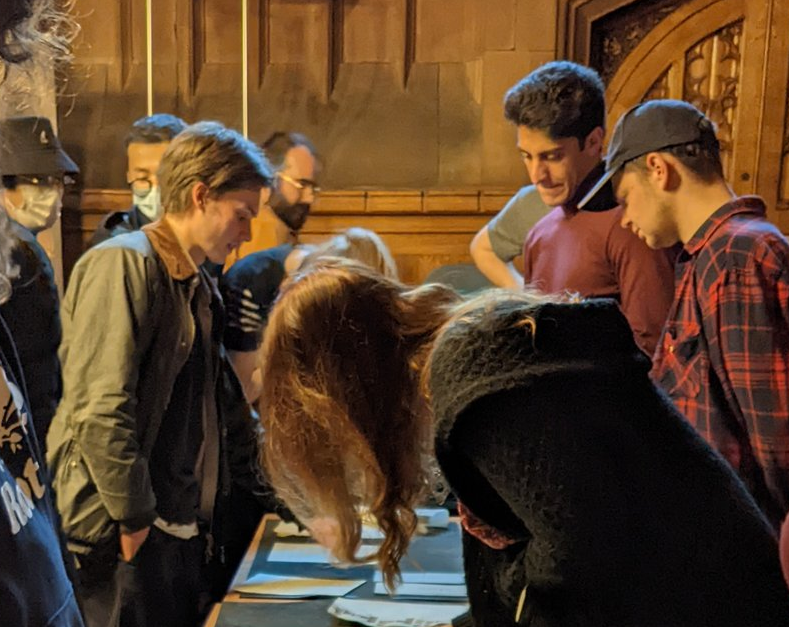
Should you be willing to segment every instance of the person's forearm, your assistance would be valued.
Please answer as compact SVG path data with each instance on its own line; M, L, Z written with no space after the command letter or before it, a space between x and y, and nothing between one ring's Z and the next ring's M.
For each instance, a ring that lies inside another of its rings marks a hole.
M236 351L230 350L228 353L233 369L242 387L246 399L248 403L253 404L260 396L262 389L262 374L257 362L257 351Z
M494 253L478 251L473 257L477 267L494 285L504 288L519 289L523 286L523 279L512 264L500 260Z

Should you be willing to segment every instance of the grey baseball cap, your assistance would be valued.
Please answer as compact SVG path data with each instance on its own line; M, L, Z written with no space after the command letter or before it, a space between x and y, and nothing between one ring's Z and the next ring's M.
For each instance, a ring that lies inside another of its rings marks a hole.
M605 172L595 185L577 205L579 209L594 211L593 206L586 206L623 166L628 162L650 152L657 152L675 146L696 143L717 142L713 124L705 115L690 103L677 100L652 100L635 106L622 115L615 126L606 157L606 165Z
M29 117L14 117L0 120L0 176L17 175L48 175L75 174L79 172L79 168L65 152L54 133L49 118L28 116Z

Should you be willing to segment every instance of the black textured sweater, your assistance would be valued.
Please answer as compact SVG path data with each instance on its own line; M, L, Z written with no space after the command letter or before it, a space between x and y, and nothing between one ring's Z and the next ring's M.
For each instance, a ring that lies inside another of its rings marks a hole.
M648 379L649 360L636 347L624 317L612 301L531 306L515 301L496 303L479 323L455 323L437 342L433 356L430 384L435 415L437 460L458 497L480 520L517 541L504 550L493 549L464 533L464 559L472 614L464 621L477 627L523 625L534 627L760 627L789 625L789 595L781 575L775 537L747 491L725 462L700 438L662 393ZM522 589L527 588L520 622L514 621ZM528 315L534 323L521 324Z

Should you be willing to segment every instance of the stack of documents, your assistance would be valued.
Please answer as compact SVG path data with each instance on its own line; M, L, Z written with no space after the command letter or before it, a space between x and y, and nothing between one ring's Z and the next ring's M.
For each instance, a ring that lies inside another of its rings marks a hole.
M249 578L243 583L232 588L244 596L271 598L293 598L336 597L345 595L365 583L365 580L348 580L318 579L260 573Z
M402 581L391 595L395 599L450 600L460 600L468 597L463 573L413 572L401 572ZM376 595L386 595L390 594L384 585L381 571L376 571L374 575L375 586L374 590Z
M327 548L317 544L301 544L280 542L276 542L272 547L267 558L267 562L299 563L303 563L337 565L337 562ZM379 547L375 545L361 545L356 554L358 558L363 559L371 556L376 553Z

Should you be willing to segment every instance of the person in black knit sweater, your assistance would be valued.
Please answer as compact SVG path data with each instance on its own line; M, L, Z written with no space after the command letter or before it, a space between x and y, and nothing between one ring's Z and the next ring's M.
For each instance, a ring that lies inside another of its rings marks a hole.
M262 452L276 490L318 539L339 558L351 561L360 539L359 505L368 506L386 535L377 559L388 583L392 584L414 528L413 508L425 483L425 461L433 451L460 503L470 613L454 620L456 625L555 627L756 627L789 624L789 593L781 575L776 537L740 480L649 380L649 358L637 348L629 326L615 302L601 299L571 304L541 295L491 291L464 304L453 292L435 285L412 289L348 262L328 261L293 278L272 311L263 346L264 388L261 402L267 435Z

